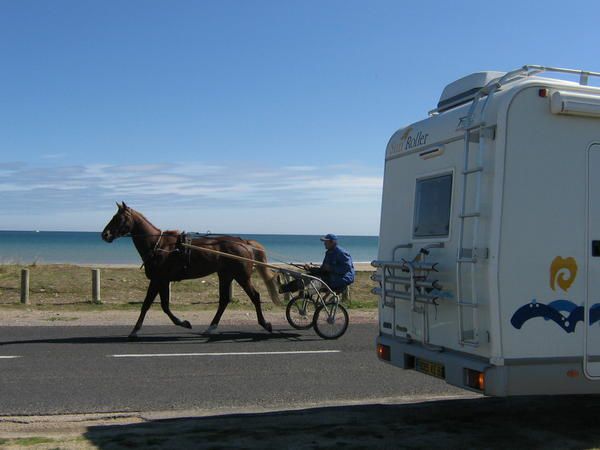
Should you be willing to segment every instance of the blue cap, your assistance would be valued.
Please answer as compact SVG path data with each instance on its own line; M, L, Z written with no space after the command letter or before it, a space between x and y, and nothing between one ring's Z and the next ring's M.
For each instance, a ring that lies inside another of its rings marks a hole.
M336 235L334 234L328 234L320 238L321 241L337 241L338 239Z

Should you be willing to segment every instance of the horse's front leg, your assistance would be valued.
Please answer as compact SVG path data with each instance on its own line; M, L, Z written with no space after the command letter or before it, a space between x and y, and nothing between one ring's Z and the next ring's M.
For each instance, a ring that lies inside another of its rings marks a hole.
M159 288L159 284L156 280L151 280L148 288L147 293L142 306L138 320L129 336L130 339L134 339L137 337L137 333L140 329L143 323L146 314L148 310L152 304L157 295Z
M213 332L217 329L219 322L225 310L231 299L231 284L233 280L232 276L226 273L218 273L219 281L219 304L218 309L210 325L205 332L209 334Z
M171 312L169 303L170 301L170 282L166 282L161 284L159 288L159 292L161 303L162 310L163 310L175 325L190 329L193 328L188 320L182 321L178 318Z

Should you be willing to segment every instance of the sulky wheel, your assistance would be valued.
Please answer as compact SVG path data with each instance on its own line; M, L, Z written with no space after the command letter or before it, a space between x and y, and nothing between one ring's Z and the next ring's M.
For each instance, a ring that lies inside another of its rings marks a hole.
M345 307L339 303L327 303L329 304L319 306L316 311L314 317L314 329L317 334L324 339L336 339L342 336L345 332L349 323L349 318L348 313Z
M313 326L313 323L317 306L315 302L312 298L306 298L303 296L297 296L290 300L286 308L286 318L290 325L296 329L301 329L299 330L307 329Z

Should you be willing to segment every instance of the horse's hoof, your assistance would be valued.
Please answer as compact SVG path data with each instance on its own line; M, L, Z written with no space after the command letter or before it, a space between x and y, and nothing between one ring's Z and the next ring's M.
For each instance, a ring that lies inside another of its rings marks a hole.
M217 325L210 325L204 332L204 334L213 334L215 333L217 329Z
M189 321L185 320L186 321L182 321L180 325L181 326L188 329L191 329L192 327Z
M265 329L270 333L272 333L272 325L268 322L266 322L264 326Z

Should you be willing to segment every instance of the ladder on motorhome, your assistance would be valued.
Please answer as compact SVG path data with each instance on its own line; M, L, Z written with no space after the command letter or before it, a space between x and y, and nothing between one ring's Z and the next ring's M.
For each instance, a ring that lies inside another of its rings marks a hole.
M478 306L476 284L476 275L475 271L478 258L476 247L481 214L480 208L481 204L481 175L483 171L481 149L478 153L478 164L474 167L470 167L470 145L471 129L465 129L465 140L463 168L461 173L462 179L460 200L458 245L456 263L456 295L458 314L458 322L459 344L478 346ZM463 267L470 264L471 286L471 299L465 299L463 292ZM475 199L472 211L467 209L467 200L468 180L473 176L477 176L474 188ZM468 220L472 221L472 244L470 249L464 248L465 234L465 223ZM469 310L472 315L472 329L466 329L464 320L465 310Z
M459 344L463 346L479 346L479 303L477 295L477 264L480 260L488 257L486 249L478 248L481 216L481 197L482 177L484 170L485 145L488 139L493 136L494 128L487 127L483 120L483 113L491 95L484 87L474 99L467 116L461 119L459 129L464 129L464 144L463 165L461 173L462 181L460 189L459 230L456 263L456 299L457 303ZM463 289L464 265L470 265L470 298L466 298ZM469 186L469 180L475 176L474 194L472 209L467 210L467 193ZM474 167L470 161L470 146L472 138L477 138L478 148L476 162ZM467 221L471 221L471 248L465 248L465 226ZM480 111L481 122L473 125L473 118L480 98L485 95L485 99L482 103ZM465 326L465 316L467 310L471 316L470 328ZM489 88L494 89L495 85L490 84Z

